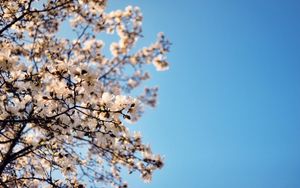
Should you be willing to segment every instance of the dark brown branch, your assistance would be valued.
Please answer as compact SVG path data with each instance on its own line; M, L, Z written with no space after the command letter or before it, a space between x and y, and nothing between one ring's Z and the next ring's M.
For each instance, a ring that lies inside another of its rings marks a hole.
M15 19L0 30L0 36L2 36L2 33L6 30L8 29L17 22L23 19L28 13L28 12L25 13Z
M21 138L22 133L26 126L26 123L23 123L20 129L16 134L15 137L12 142L10 146L9 147L9 148L0 164L0 176L1 176L3 172L6 167L11 161L11 156L13 149L17 144L18 143L20 138Z

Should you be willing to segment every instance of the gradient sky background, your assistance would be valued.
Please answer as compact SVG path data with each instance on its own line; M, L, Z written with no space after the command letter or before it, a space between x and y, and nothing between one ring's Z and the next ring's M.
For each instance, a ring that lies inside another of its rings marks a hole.
M144 37L140 45L148 44L155 40L156 32L164 31L173 43L172 50L168 57L171 62L171 69L167 72L153 74L152 81L146 85L160 85L159 106L153 110L149 109L139 123L135 127L143 132L144 141L152 144L154 152L165 155L165 166L162 171L155 172L152 184L143 184L137 174L127 178L132 188L290 188L300 188L300 60L300 1L294 0L183 0L112 0L109 7L122 9L127 5L136 5L141 7L144 17Z

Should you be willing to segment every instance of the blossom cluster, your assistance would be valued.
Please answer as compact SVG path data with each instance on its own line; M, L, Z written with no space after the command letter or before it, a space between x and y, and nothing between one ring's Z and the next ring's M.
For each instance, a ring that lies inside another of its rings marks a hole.
M0 187L84 187L90 185L97 186L103 184L109 184L115 187L127 187L121 176L121 169L127 168L130 173L138 171L147 183L151 180L153 171L163 166L163 160L161 156L152 153L150 146L143 143L140 132L131 132L128 127L130 123L138 121L147 105L155 107L158 88L146 88L144 93L134 96L131 91L140 86L146 80L150 78L150 74L146 71L145 67L151 64L159 71L168 70L168 63L166 57L170 47L170 43L163 34L159 32L157 41L147 47L134 51L134 46L142 35L142 13L138 7L129 6L122 10L106 12L107 0L18 0L14 1L0 1L0 154ZM104 34L115 34L119 40L108 45L111 54L104 54L105 42L98 37ZM60 37L61 27L67 27L72 32L69 37Z

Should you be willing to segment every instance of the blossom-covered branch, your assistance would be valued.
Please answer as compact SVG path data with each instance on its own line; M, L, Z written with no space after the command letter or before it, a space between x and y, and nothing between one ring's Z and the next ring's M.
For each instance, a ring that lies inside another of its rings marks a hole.
M127 6L124 10L105 12L107 0L24 0L6 1L0 1L0 139L0 186L5 187L97 187L103 184L109 184L115 187L127 187L120 174L122 168L127 168L130 173L135 171L140 173L143 179L147 182L151 180L153 171L163 166L162 156L152 153L150 146L144 144L138 132L130 132L125 122L136 122L141 116L146 105L156 106L157 88L145 88L145 92L140 95L133 96L131 91L140 86L142 82L151 78L145 67L152 63L158 71L168 70L166 55L169 50L170 43L161 32L156 42L137 51L133 49L138 40L142 35L142 14L138 7ZM120 39L109 46L111 54L103 54L104 41L99 38L101 33L114 34ZM68 27L68 38L61 37L62 29Z

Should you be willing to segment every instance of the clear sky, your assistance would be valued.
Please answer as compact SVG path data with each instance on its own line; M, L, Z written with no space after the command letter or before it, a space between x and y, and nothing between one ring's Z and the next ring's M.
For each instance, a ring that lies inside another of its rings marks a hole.
M112 7L122 8L129 4L140 6L144 16L144 38L141 44L147 44L153 42L157 32L164 31L173 43L172 50L169 56L171 67L168 72L154 74L148 85L160 85L159 106L153 110L149 109L142 120L135 126L143 132L144 140L152 145L154 152L165 155L165 167L154 174L154 178L152 184L144 184L135 174L128 179L132 188L292 188L300 187L300 21L300 1L293 0L157 0L112 0Z

